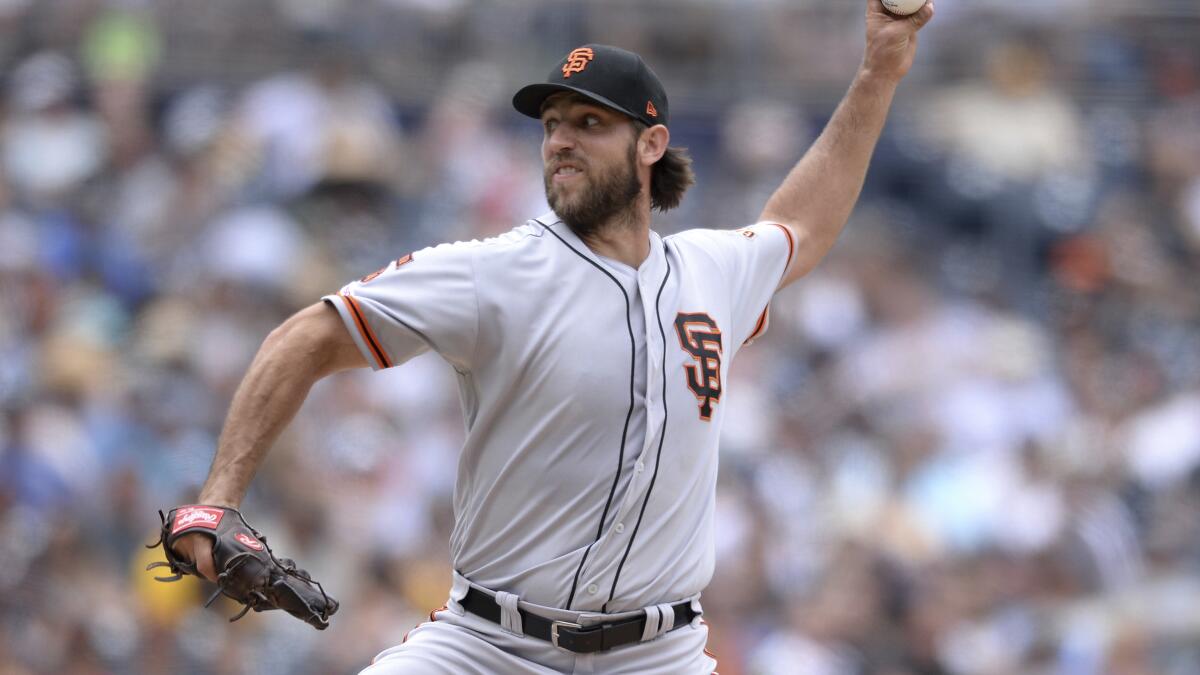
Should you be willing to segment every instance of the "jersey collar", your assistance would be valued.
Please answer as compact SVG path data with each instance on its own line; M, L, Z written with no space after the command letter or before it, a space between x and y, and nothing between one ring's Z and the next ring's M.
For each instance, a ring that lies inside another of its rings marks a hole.
M603 264L601 258L594 253L579 236L553 212L549 212L532 220L544 227L550 228L572 247L590 260L599 264ZM637 270L639 280L650 280L659 279L666 270L665 252L662 238L652 228L649 233L650 252L647 258Z

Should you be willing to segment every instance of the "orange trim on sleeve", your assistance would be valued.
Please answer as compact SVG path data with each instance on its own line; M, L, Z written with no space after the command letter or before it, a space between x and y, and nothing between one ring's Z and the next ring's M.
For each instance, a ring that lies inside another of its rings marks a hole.
M794 251L795 247L794 238L790 228L780 223L770 222L769 224L780 228L787 240L788 244L788 255L781 278L786 275L794 256ZM769 302L762 312L751 335L743 342L743 345L747 344L761 335L764 331L767 324L770 306Z
M752 333L743 343L743 345L747 344L761 335L765 330L767 323L770 305L769 304L764 309L759 318Z
M369 347L378 365L382 368L388 368L392 366L391 361L367 322L365 316L352 296L339 292L338 295L343 299L354 318L360 334Z
M783 231L788 242L788 257L784 269L785 275L793 258L795 246L794 238L789 227L779 223L771 222L770 224L778 227Z

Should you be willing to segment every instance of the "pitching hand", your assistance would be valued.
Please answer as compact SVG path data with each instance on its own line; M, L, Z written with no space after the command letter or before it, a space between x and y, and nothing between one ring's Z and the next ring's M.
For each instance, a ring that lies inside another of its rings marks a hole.
M917 32L929 22L934 14L934 0L929 0L919 11L907 16L899 16L889 13L880 0L868 0L866 14L866 49L862 69L874 76L878 76L897 82L907 74L912 64L917 44Z
M172 547L175 553L187 561L194 563L201 575L211 581L217 581L217 575L214 560L212 538L202 534L191 533L184 535L177 540Z

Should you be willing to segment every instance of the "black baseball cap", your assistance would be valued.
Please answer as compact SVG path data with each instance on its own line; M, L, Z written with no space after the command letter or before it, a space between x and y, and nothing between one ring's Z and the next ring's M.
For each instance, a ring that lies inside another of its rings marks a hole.
M668 103L666 93L659 79L637 54L617 47L595 44L588 44L573 50L563 58L543 83L530 84L520 89L513 97L513 105L517 111L530 117L540 119L542 103L551 95L560 92L574 92L592 101L630 116L651 126L668 123Z

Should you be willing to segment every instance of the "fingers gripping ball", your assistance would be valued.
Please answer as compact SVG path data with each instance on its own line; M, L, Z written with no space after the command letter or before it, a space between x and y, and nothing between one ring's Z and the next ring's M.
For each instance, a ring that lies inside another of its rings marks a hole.
M338 603L305 571L298 568L291 559L276 557L266 543L266 538L248 524L238 510L215 506L190 505L174 508L165 516L159 511L162 527L159 541L149 547L163 546L167 561L152 563L146 568L168 567L174 576L154 577L161 581L176 581L186 574L201 576L194 561L185 560L175 552L172 545L182 536L193 533L200 533L213 538L213 558L218 577L218 589L206 603L206 607L222 594L244 605L242 611L229 620L236 621L252 609L257 612L281 609L322 631L328 626L330 617L338 610Z
M927 0L880 0L887 10L894 14L904 16L910 15L918 11L925 5Z

